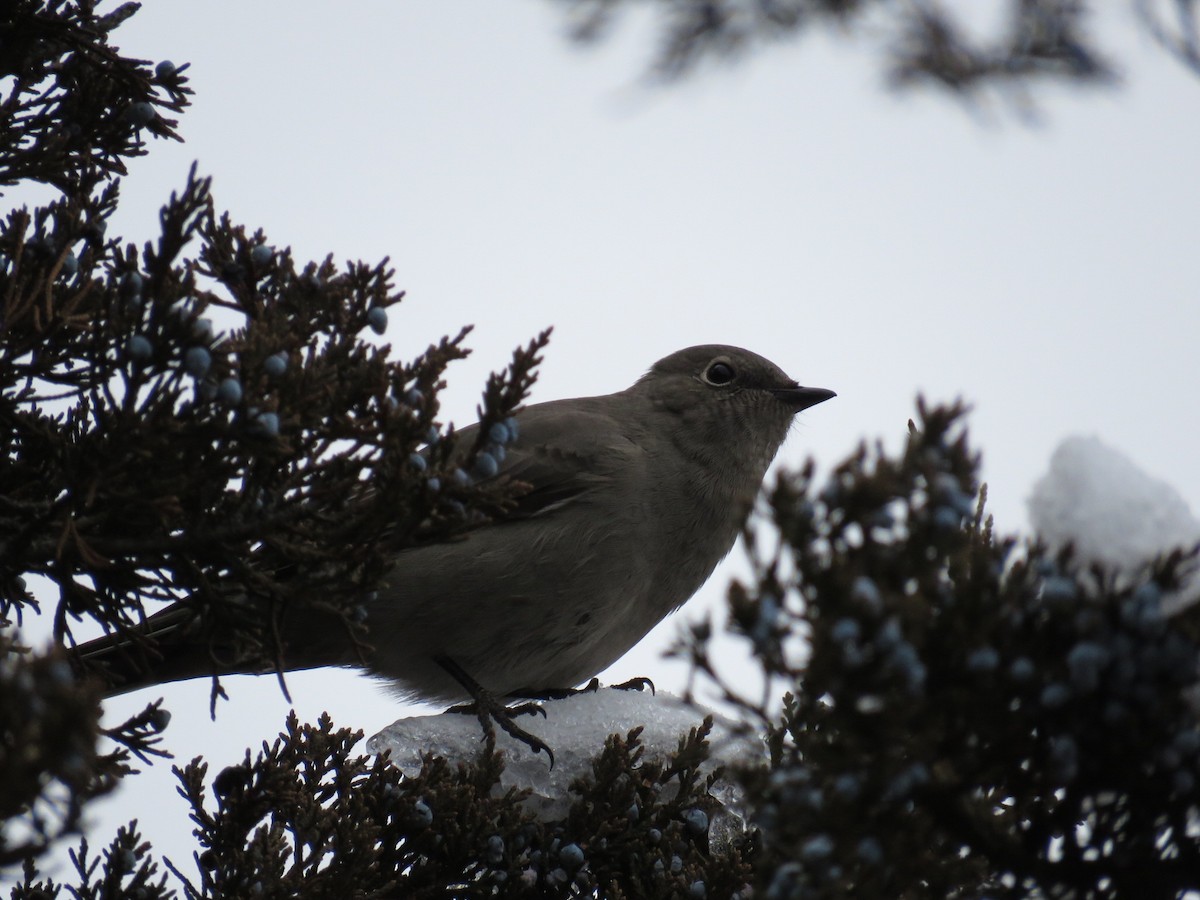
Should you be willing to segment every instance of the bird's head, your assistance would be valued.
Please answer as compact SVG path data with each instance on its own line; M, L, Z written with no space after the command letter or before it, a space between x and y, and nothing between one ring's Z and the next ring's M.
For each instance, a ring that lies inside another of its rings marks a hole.
M702 345L681 350L657 362L629 391L647 397L655 409L678 419L674 442L691 455L714 460L739 459L755 470L764 471L785 439L796 413L836 396L832 390L800 386L772 362L755 353L737 347L722 345Z

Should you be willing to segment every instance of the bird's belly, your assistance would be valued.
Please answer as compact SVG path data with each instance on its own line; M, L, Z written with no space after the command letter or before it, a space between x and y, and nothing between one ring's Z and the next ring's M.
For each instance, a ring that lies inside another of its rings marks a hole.
M523 559L511 559L511 542L500 548L506 555L493 554L484 542L464 542L452 552L433 547L418 560L422 572L437 572L436 576L407 578L401 569L377 606L369 611L370 642L375 648L368 668L393 682L401 692L432 699L460 700L466 693L437 662L439 656L449 657L482 686L500 696L518 690L572 687L588 679L622 655L683 599L647 596L655 580L636 542L619 535L597 539L587 546L557 547L544 543ZM478 543L477 554L470 560L455 558L471 543Z
M391 679L402 692L432 699L460 700L466 693L437 663L439 656L449 657L478 683L499 696L515 691L573 687L587 680L618 659L701 586L733 543L737 526L708 520L700 529L694 519L667 524L647 515L644 506L617 521L599 513L582 517L587 525L555 530L535 520L479 530L464 542L424 547L400 559L390 590L380 592L381 602L369 614L370 639L377 649L369 664L373 672Z

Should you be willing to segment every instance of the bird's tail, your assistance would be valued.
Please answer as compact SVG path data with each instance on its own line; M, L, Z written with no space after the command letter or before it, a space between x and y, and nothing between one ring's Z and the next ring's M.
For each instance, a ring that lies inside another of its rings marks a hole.
M274 625L280 640L281 657L276 665L263 657L261 649L251 650L251 640L237 640L204 627L193 606L179 602L151 616L138 626L115 632L77 646L73 652L75 666L80 676L100 680L106 698L155 685L205 677L218 677L237 674L264 674L332 666L362 665L363 651L351 638L342 621L331 613L307 608L289 610L290 615Z
M138 626L111 633L79 645L73 651L73 661L80 676L100 681L107 698L153 685L212 675L233 674L222 669L196 638L196 619L193 610L177 604L149 618Z

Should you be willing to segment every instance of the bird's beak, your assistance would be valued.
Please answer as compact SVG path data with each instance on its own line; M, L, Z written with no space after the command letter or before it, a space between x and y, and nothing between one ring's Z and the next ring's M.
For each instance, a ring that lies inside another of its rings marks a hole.
M791 406L796 413L816 405L836 396L836 392L826 389L795 385L789 388L783 388L771 389L770 392L777 398Z

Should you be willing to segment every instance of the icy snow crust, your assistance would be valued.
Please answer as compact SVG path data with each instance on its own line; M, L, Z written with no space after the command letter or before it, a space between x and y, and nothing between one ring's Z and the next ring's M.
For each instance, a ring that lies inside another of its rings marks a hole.
M1077 436L1064 439L1052 456L1049 470L1036 485L1028 503L1033 529L1051 545L1060 546L1072 541L1081 558L1132 572L1158 555L1179 546L1190 547L1200 540L1200 522L1192 514L1185 500L1169 485L1146 474L1127 457L1094 437Z
M611 733L625 737L634 727L645 726L639 738L647 760L661 759L678 750L680 738L701 724L705 715L713 715L714 726L708 738L713 754L702 770L707 772L728 761L751 762L756 759L766 760L765 746L759 739L735 733L732 721L666 693L605 688L592 692L583 692L564 699L544 702L545 716L522 716L517 722L547 743L556 755L553 770L544 754L536 754L497 728L497 749L504 753L506 765L499 788L529 788L533 792L527 803L543 821L557 821L565 816L570 803L569 786L572 780L591 772L590 763ZM408 775L419 773L422 755L431 752L450 760L470 760L479 754L483 732L477 718L471 714L445 713L398 720L371 738L366 745L369 752L391 751L393 763ZM716 783L712 793L728 805L737 806L731 785Z

